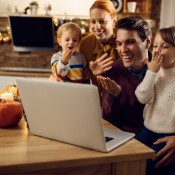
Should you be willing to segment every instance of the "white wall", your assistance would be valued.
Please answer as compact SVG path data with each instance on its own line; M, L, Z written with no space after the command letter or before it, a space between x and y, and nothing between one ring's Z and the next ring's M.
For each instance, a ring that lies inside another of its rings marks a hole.
M38 13L41 14L45 14L44 7L44 5L50 3L52 7L52 9L51 14L56 15L62 15L66 13L67 15L71 15L80 16L78 15L84 16L88 16L89 14L89 9L92 4L95 0L37 0L39 4L39 9ZM29 4L29 3L34 0L0 0L0 12L1 14L9 12L9 11L14 12L15 10L15 6L17 6L19 11L23 12L24 10Z

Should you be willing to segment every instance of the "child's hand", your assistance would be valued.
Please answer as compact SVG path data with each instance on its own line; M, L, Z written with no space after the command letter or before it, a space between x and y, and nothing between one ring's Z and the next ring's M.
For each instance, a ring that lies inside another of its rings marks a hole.
M68 48L67 50L63 51L62 52L62 58L61 59L62 63L66 65L69 61L74 52L74 49L72 49Z
M148 69L153 72L157 73L159 70L162 64L163 58L158 52L155 52L151 61L149 61L151 62L147 61Z

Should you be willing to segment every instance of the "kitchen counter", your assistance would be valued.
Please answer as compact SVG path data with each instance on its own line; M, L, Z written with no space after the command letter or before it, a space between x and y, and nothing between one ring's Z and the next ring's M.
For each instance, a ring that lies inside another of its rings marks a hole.
M11 44L2 44L0 47L0 76L12 76L39 77L49 77L51 73L51 69L50 62L51 58L54 53L52 52L42 52L22 53L18 53L13 51L12 46Z
M26 68L10 67L0 67L0 76L13 76L28 77L46 77L46 78L50 76L51 74L51 69L39 68Z

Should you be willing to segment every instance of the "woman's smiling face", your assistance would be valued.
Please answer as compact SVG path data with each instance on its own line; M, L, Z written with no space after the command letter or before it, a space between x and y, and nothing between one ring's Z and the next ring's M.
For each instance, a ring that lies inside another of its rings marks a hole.
M116 20L112 18L108 12L102 9L95 8L90 11L90 26L91 30L94 34L98 40L103 41L101 42L105 43L110 39L113 34L113 28L114 30Z

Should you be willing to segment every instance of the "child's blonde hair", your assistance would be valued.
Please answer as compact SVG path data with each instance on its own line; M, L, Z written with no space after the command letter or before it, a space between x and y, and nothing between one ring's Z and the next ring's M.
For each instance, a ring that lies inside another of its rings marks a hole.
M81 29L76 23L70 22L68 22L63 24L58 28L57 33L57 37L61 38L62 34L66 31L77 31L79 34L79 38L81 41L81 35L82 37L81 33Z

